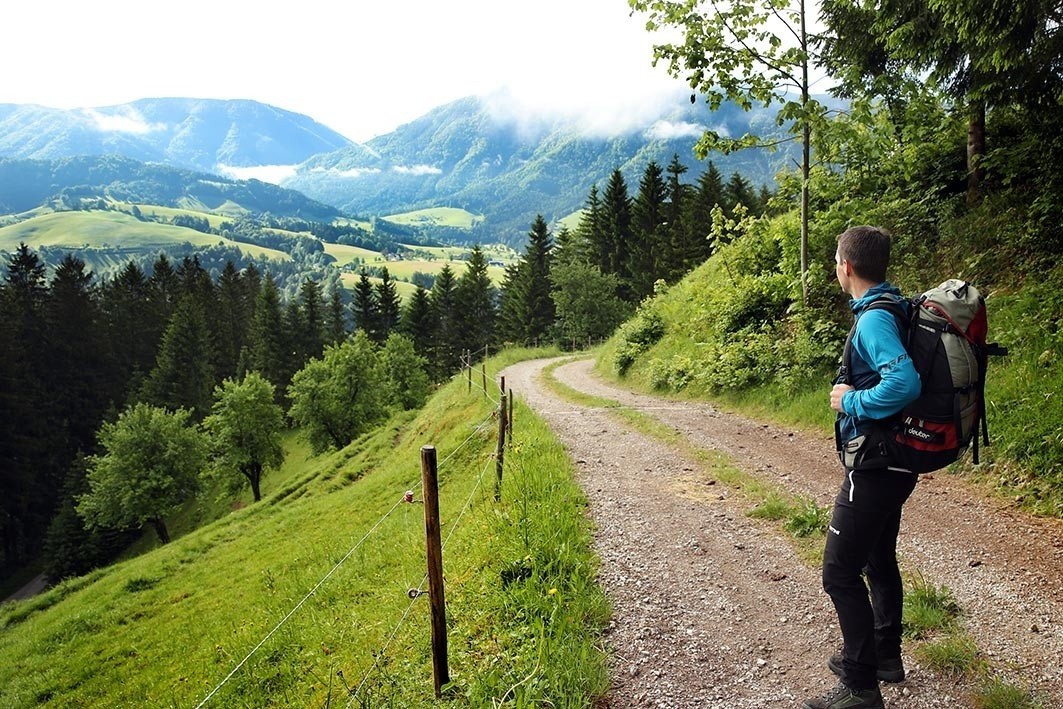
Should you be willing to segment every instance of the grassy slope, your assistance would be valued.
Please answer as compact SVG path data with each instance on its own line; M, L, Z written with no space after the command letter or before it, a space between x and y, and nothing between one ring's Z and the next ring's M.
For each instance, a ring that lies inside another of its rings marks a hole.
M419 414L405 414L339 452L311 459L264 499L134 559L62 584L32 600L0 607L0 706L195 706L290 612L299 609L212 698L211 706L320 706L345 700L343 683L354 686L367 677L358 701L407 706L432 703L427 597L411 603L406 589L424 587L423 508L398 502L407 488L419 492L419 449L429 443L438 446L450 645L450 673L457 693L476 706L489 705L507 695L519 705L585 706L605 686L603 658L594 643L609 611L596 585L582 498L564 449L518 402L517 441L508 456L501 503L493 502L495 427L488 398L457 380L444 387ZM375 670L373 654L388 646ZM503 584L506 569L518 580ZM491 372L505 363L493 359Z
M483 216L473 214L463 209L457 208L442 207L418 210L397 214L389 215L383 218L388 221L397 224L415 226L449 227L453 228L468 229L483 221Z
M54 246L115 251L120 249L124 255L141 252L150 253L161 247L188 242L194 245L206 247L222 243L240 248L244 252L254 257L288 260L288 255L276 250L248 244L240 244L215 235L205 234L189 228L151 222L142 222L125 213L106 211L75 211L45 214L0 229L0 249L15 250L22 241L34 248L42 246Z
M1063 263L1058 263L1032 279L997 277L997 283L982 289L987 298L991 340L1009 347L1009 356L991 360L986 389L991 446L980 451L982 466L972 467L970 454L961 465L965 473L1040 514L1063 517L1063 436L1058 425L1063 416L1063 330L1057 320L1063 301ZM699 385L696 376L680 391L662 391L654 386L654 362L699 361L705 357L706 341L719 340L707 327L701 315L713 302L711 294L716 283L728 277L714 257L646 305L664 320L666 334L637 359L623 379L628 385L676 398L710 399L725 408L820 434L832 434L834 415L827 402L832 371L812 372L807 382L788 390L778 384L728 392L713 391ZM623 337L619 329L600 351L596 369L605 377L618 379L614 362ZM923 283L921 290L943 281L950 269L931 266L931 273L905 272L901 283ZM957 277L971 277L956 269ZM984 278L975 278L976 284L984 283Z

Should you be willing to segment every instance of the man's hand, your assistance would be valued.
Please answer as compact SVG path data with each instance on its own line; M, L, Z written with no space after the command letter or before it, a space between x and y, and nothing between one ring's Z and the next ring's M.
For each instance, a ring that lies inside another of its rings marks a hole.
M846 392L850 391L853 387L846 384L835 384L832 389L830 396L830 400L831 408L840 413L845 413L842 407L842 399Z

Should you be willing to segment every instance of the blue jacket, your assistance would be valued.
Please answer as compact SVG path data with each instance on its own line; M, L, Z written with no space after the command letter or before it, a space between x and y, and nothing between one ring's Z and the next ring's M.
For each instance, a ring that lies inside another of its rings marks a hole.
M869 304L883 295L893 295L906 308L908 303L898 297L901 292L886 281L873 287L861 298L851 300L850 305L855 315L855 325L851 345L851 368L849 372L849 382L853 389L845 394L841 403L845 413L840 418L842 444L866 431L869 422L885 419L897 413L920 395L921 381L904 346L895 316L890 311L883 309L866 310Z

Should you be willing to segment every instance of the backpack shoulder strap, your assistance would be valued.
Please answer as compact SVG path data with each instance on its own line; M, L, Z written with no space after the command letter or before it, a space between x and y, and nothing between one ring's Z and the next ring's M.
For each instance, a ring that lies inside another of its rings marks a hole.
M903 346L907 349L909 344L909 329L911 314L911 310L905 308L901 301L889 295L883 295L878 298L866 306L864 312L872 310L888 310L894 317L898 328L898 332ZM910 307L918 307L917 302Z

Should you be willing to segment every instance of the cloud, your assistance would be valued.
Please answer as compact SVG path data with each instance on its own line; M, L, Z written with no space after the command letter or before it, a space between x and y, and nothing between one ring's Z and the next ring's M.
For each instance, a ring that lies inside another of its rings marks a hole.
M421 164L412 166L393 166L391 171L401 174L417 176L442 174L442 169L433 166Z
M379 174L382 171L378 168L352 168L344 170L340 170L336 168L331 168L315 167L310 170L311 173L327 173L331 176L345 178L357 179L365 175Z
M284 180L295 175L297 171L297 165L271 165L248 167L240 167L218 164L217 169L223 174L239 180L255 179L260 181L278 185Z
M655 140L669 140L687 137L700 137L705 131L705 127L701 125L687 122L673 122L665 120L658 120L646 130L645 135L647 138Z
M165 123L150 123L137 111L131 108L124 108L121 113L105 114L94 108L87 108L83 110L84 115L92 121L96 129L102 132L115 132L136 134L141 135L157 131L164 131L167 127Z
M627 90L604 90L600 87L588 86L563 88L555 85L549 92L528 87L495 91L481 98L492 118L500 122L514 124L526 134L534 134L559 123L571 126L585 137L609 138L643 132L647 126L659 121L664 114L674 110L685 90L679 89L672 85L658 83L653 85L630 86Z

